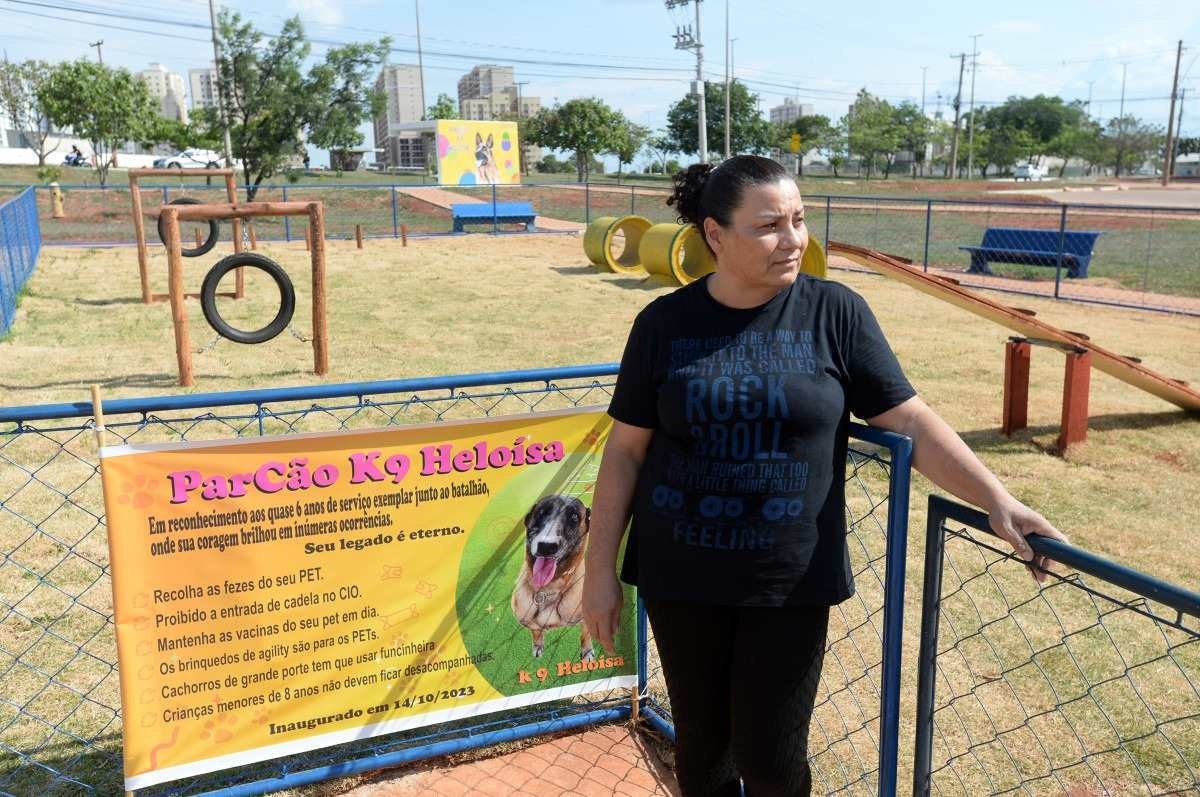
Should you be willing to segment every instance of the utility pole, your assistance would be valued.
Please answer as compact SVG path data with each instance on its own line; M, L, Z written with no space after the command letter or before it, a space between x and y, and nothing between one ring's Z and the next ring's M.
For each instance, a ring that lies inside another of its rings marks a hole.
M926 79L928 67L926 66L921 66L922 74L921 108L922 116L925 116L926 108Z
M214 87L217 101L218 114L223 132L223 152L226 168L232 168L233 163L231 154L232 148L228 120L223 93L220 89L220 67L221 59L219 41L217 30L217 20L213 0L209 0L210 24L214 56L214 70L216 74L216 83Z
M1177 52L1168 119L1168 125L1164 157L1163 172L1160 184L1165 187L1169 185L1173 162L1175 127L1174 129L1176 96L1178 92L1179 73L1182 50L1182 40L1178 41Z
M1088 81L1089 90L1088 97L1086 105L1088 118L1092 118L1092 105L1093 85L1095 81Z
M521 99L522 92L521 87L529 84L529 81L520 81L515 83L517 90L517 106L516 111L518 119L523 117L523 111Z
M731 133L731 123L730 116L731 100L730 96L731 44L729 36L730 2L726 0L725 5L725 75L724 98L724 157L727 161L731 155L730 141Z
M955 118L953 128L950 161L947 177L952 180L957 179L957 165L958 143L960 130L961 110L961 93L966 53L951 55L960 59L960 68L957 91L953 103Z
M103 66L103 61L101 48L105 40L101 39L94 42L89 43L89 47L94 47L97 49L98 61Z
M698 145L700 162L707 163L708 158L706 105L700 20L700 0L665 0L666 9L670 10L678 6L686 6L690 1L695 3L695 17L694 34L692 26L678 26L675 35L675 49L694 50L696 55L696 70L695 91L697 95Z
M983 34L977 34L970 36L973 40L972 65L970 96L970 107L968 141L968 159L967 176L968 180L972 178L973 172L973 140L975 127L974 110L974 96L977 68L978 63L977 60L978 53L977 46L977 40Z
M1115 172L1114 177L1119 177L1123 159L1124 141L1123 129L1124 127L1124 105L1127 69L1128 63L1122 63L1122 79L1117 129L1117 142L1115 168Z
M421 98L421 119L425 121L427 113L424 79L422 45L420 29L419 8L419 0L414 0L414 7L416 26L417 47L419 78L419 86Z

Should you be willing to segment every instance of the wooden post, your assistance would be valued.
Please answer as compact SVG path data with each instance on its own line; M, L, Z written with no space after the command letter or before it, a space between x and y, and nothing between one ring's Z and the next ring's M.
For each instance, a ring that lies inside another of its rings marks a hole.
M326 266L324 240L324 217L323 204L318 201L308 204L308 220L306 240L310 240L312 248L312 303L314 362L314 374L325 376L329 369L328 332L326 312L325 273Z
M359 250L363 249L363 240L362 229L361 224L355 224L355 232L356 246Z
M251 248L253 250L257 250L257 245L256 230L254 224L248 221L247 226Z
M1067 353L1064 386L1061 427L1057 444L1060 451L1065 453L1069 446L1086 441L1090 385L1091 351Z
M407 247L407 226L404 224L402 224L400 230L401 228L401 233L402 247Z
M137 246L137 252L142 298L144 304L152 304L153 299L150 288L148 272L148 252L145 235L142 204L137 176L131 170L129 177L135 235Z
M1006 343L1003 406L1001 433L1006 436L1010 436L1016 431L1026 428L1028 424L1028 399L1031 353L1031 344L1026 341L1011 340Z
M190 338L187 319L183 285L181 245L178 216L178 211L173 207L165 205L162 211L165 227L169 274L169 295L174 329L180 386L192 386L194 382L191 359Z
M100 393L100 385L94 384L90 387L92 400L94 423L94 433L96 438L98 450L106 445L106 433L104 416Z
M242 229L242 220L235 217L232 221L232 230L233 244L235 253L243 252ZM225 176L226 189L228 202L232 204L237 204L237 192L236 181L231 169ZM235 270L235 299L244 299L244 269L240 267Z

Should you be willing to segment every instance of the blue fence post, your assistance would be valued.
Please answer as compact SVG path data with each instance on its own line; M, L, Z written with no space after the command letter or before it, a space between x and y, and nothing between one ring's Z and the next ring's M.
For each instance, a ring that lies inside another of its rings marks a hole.
M285 234L285 241L289 243L291 239L290 232L290 217L285 215L283 218L284 220ZM287 186L284 184L282 191L282 198L284 202L288 201L288 195Z
M824 244L827 252L830 238L831 206L831 197L827 195L826 198L825 231Z
M897 786L903 626L907 545L907 524L911 486L912 440L903 437L891 450L887 526L883 646L881 669L880 740L878 794L882 797L895 797Z
M630 210L631 215L636 212L635 208L636 200L636 187L631 185L630 189L631 193Z
M168 186L164 185L161 190L162 194L162 198L163 204L169 204L169 191Z
M393 228L393 237L398 239L399 235L398 212L396 187L394 183L390 188L391 200L391 204Z
M492 195L492 204L493 226L493 235L498 234L498 220L497 197L497 185L493 182L491 187Z
M1054 296L1056 299L1060 298L1060 292L1061 276L1063 264L1065 243L1065 234L1067 222L1068 206L1064 204L1061 209L1059 234L1057 251Z
M928 797L931 787L931 773L938 627L945 541L942 526L943 515L936 507L937 496L930 496L927 514L927 522L920 644L918 658L917 712L913 770L913 797Z
M929 257L929 247L931 231L932 200L927 200L927 209L925 223L923 266L924 271L928 273Z

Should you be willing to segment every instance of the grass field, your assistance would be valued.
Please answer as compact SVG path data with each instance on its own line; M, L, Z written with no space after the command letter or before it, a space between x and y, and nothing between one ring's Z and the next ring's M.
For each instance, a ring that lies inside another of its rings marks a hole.
M587 267L578 236L472 236L410 241L370 241L361 253L346 241L329 243L331 374L323 380L311 375L312 347L288 333L254 349L214 339L194 301L188 303L190 325L198 392L616 361L635 312L666 288ZM1089 441L1063 457L1052 454L1060 410L1063 359L1054 351L1035 349L1031 380L1030 429L1010 439L998 435L1006 330L882 278L847 272L832 274L867 297L914 384L1018 497L1047 514L1077 545L1195 590L1194 556L1186 555L1200 521L1200 438L1197 419L1095 371L1092 377ZM129 248L97 250L45 248L8 339L0 344L0 406L87 400L87 385L99 383L107 399L178 392L168 304L140 304L135 253ZM1020 301L1053 325L1088 332L1098 344L1141 358L1147 366L1195 384L1200 381L1200 320L1068 304L1023 297ZM905 695L914 690L925 502L932 485L917 476L911 503L907 590ZM297 288L296 332L304 338L311 334L307 257L302 245L267 244L262 250L286 266ZM246 300L228 311L233 320L248 324L272 312L272 290L251 279ZM194 290L222 249L187 266L185 284ZM165 291L165 261L158 248L151 250L155 291ZM34 615L51 619L58 605L49 597ZM0 472L0 496L21 475ZM0 525L6 551L19 530ZM13 628L4 629L5 649L18 647ZM890 249L889 233L880 229L879 248ZM49 546L43 554L50 563L63 554ZM102 561L103 546L85 553ZM904 723L912 723L911 701L905 708Z

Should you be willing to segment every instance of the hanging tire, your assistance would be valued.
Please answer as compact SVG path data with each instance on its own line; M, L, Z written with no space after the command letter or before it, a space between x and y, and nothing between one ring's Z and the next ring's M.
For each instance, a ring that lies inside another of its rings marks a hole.
M207 237L200 246L187 249L181 235L181 256L186 257L196 257L206 254L215 246L219 239L219 222L214 219L208 220L209 232ZM197 199L186 197L179 197L166 204L173 205L198 205L204 203ZM157 226L160 239L165 247L166 241L165 224L162 216L160 215L157 222Z
M208 322L219 335L237 343L254 344L269 341L286 329L292 318L295 308L295 292L291 280L281 266L274 261L258 253L242 252L225 257L210 269L203 282L201 292L201 304L204 315ZM227 323L220 315L216 305L217 289L222 278L230 271L239 267L256 268L265 272L274 280L280 291L280 308L274 319L261 329L247 331L240 330Z

